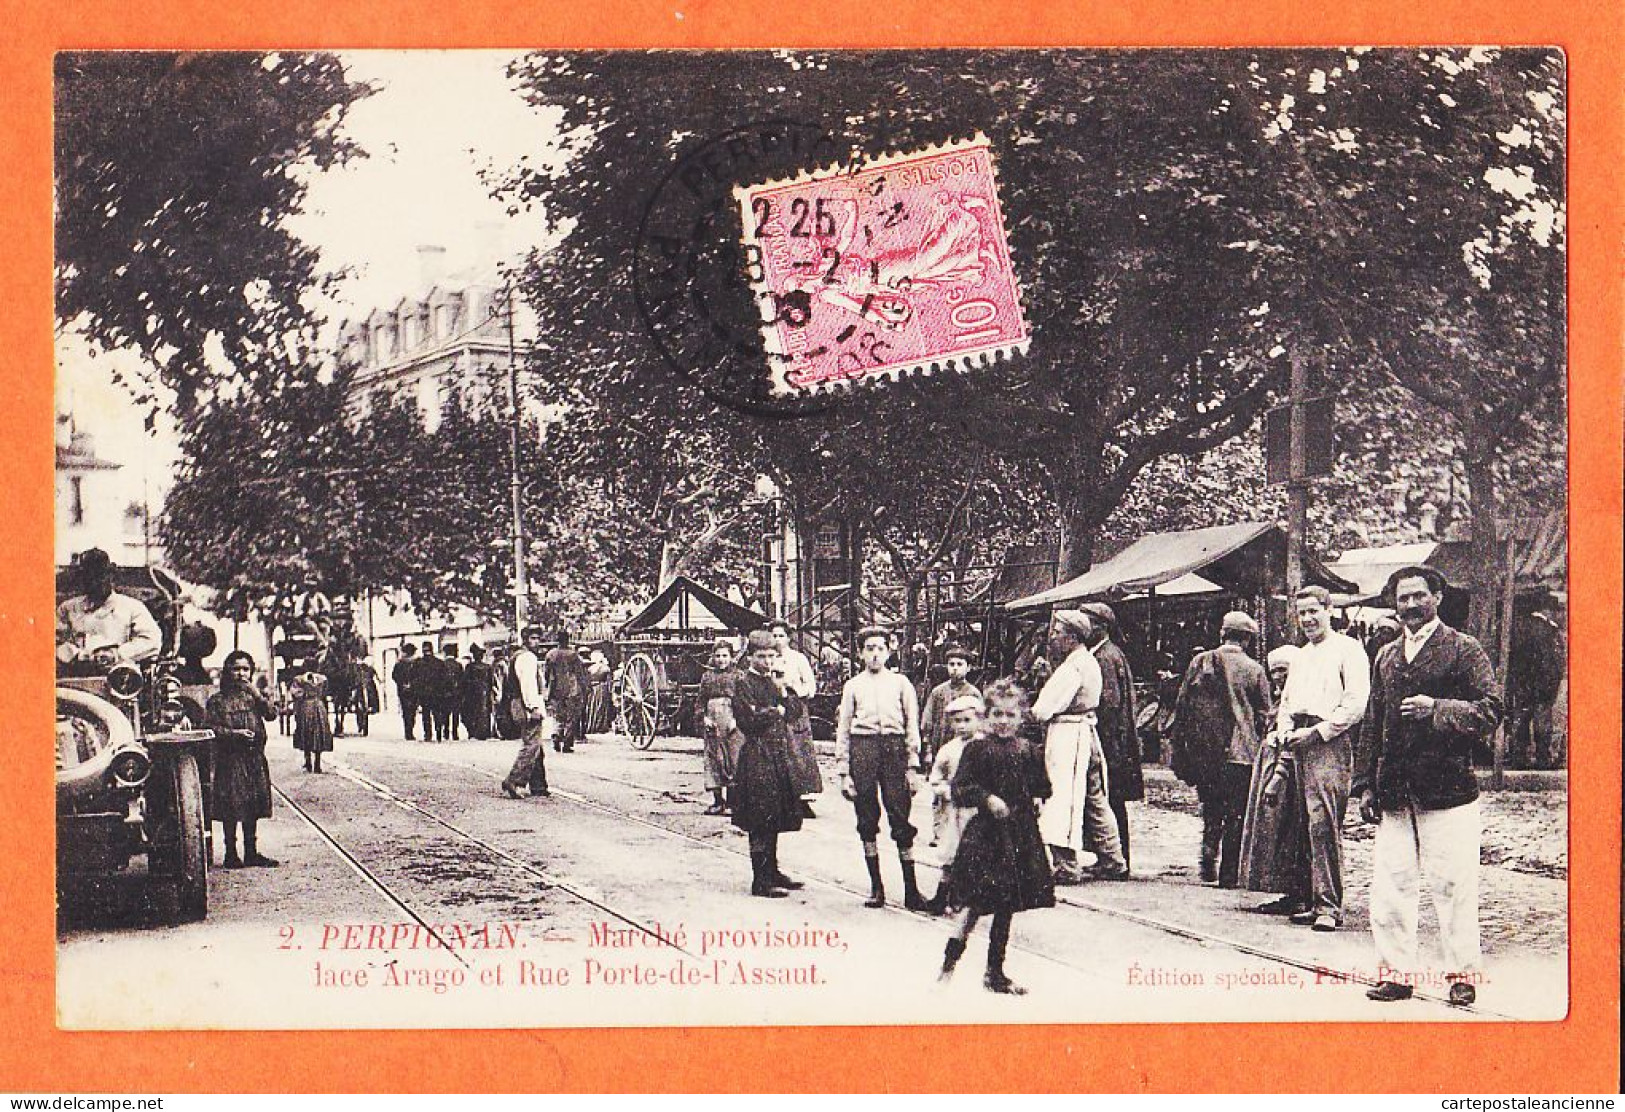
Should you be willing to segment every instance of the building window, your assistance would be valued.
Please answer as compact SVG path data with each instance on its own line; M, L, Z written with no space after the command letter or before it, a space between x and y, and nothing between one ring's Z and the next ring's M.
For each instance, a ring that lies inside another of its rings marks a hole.
M85 510L83 496L82 477L73 475L70 479L71 489L71 507L70 511L71 525L83 525L85 521Z

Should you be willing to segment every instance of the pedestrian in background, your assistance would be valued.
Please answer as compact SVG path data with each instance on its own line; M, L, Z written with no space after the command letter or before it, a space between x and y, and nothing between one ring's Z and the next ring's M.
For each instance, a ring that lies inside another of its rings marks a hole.
M334 738L327 712L328 677L314 667L309 667L294 679L292 690L294 722L292 745L304 753L304 768L306 772L322 773L321 755L334 749Z
M983 731L985 706L979 694L965 694L951 701L943 711L952 731L935 754L928 781L932 796L933 828L932 845L939 848L944 866L937 891L927 905L932 914L943 914L960 905L953 891L951 871L964 828L975 812L955 803L952 797L952 787L965 746Z
M416 657L416 647L409 643L402 643L400 651L400 656L391 669L390 677L396 688L398 704L403 722L405 740L414 740L415 721L418 711L417 678L418 661Z
M558 633L556 646L546 654L543 670L549 712L558 724L552 745L556 752L573 752L575 743L581 736L583 704L587 686L586 670L578 654L573 650L570 631L562 628Z
M733 708L734 690L740 674L735 667L733 644L725 639L718 639L701 681L700 698L703 711L705 788L712 793L713 803L704 811L706 815L718 816L728 814L726 795L733 782L739 754L744 739L736 721Z
M956 805L976 811L966 824L950 873L952 890L968 909L957 931L946 945L941 980L952 974L981 915L993 916L984 986L995 993L1021 995L1026 990L1012 981L1003 969L1014 913L1055 905L1054 886L1039 827L1038 802L1051 795L1044 761L1019 734L1026 709L1025 693L1010 680L1000 680L987 692L987 732L966 742L951 789Z
M461 736L460 726L462 703L462 684L464 667L460 659L456 644L449 644L444 647L440 663L445 672L444 684L445 690L440 711L443 735L448 740L459 740Z
M1117 822L1121 849L1126 867L1132 868L1131 837L1127 803L1144 799L1142 759L1137 722L1138 711L1132 669L1125 653L1116 641L1118 627L1116 613L1104 602L1090 602L1080 608L1091 618L1092 629L1089 645L1101 670L1102 688L1096 724L1106 762L1106 779L1108 803Z
M469 663L463 668L460 686L459 715L470 739L484 740L491 736L491 703L492 669L485 661L485 653L482 646L475 644L469 648Z
M922 714L921 726L922 742L921 767L924 772L932 767L939 748L952 735L946 707L967 696L980 697L980 689L968 679L973 662L971 653L961 646L951 645L946 650L944 657L947 679L933 687L926 700Z
M425 742L438 742L446 740L442 726L441 708L448 697L447 686L448 674L436 655L433 642L423 641L421 648L421 655L414 673L416 689L420 704L424 737Z
M804 819L816 817L810 802L823 792L823 784L813 739L808 702L817 691L817 679L809 658L792 645L790 626L780 619L771 623L768 628L780 657L775 669L790 695L787 731L792 780L800 799L801 814Z
M1249 788L1262 737L1269 730L1272 702L1264 668L1248 654L1258 635L1256 620L1242 611L1232 611L1222 617L1219 648L1200 653L1189 663L1177 697L1172 731L1175 773L1195 787L1202 804L1203 827L1200 860L1200 880L1229 888L1238 887Z

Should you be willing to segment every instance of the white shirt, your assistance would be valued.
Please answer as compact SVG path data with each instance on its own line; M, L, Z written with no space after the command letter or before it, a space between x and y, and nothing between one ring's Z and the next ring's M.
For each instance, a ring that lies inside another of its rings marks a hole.
M540 662L535 653L521 647L511 660L519 686L522 700L527 711L533 715L542 715L545 703L540 676Z
M100 648L113 647L122 659L138 662L157 656L162 649L162 633L147 607L136 599L113 591L100 606L93 606L87 596L81 595L68 598L57 609L57 644L71 643L84 654Z
M1360 721L1365 712L1370 693L1370 666L1365 651L1357 640L1330 630L1321 641L1304 643L1293 661L1281 697L1277 720L1278 730L1291 731L1293 714L1310 714L1323 720L1315 729L1325 741L1335 738Z
M1404 634L1404 643L1403 647L1404 657L1407 663L1412 661L1425 645L1431 636L1441 623L1436 617L1417 630L1414 634L1407 629Z
M920 745L918 700L912 684L902 674L892 671L870 672L866 669L847 681L843 688L836 733L837 764L843 768L847 765L852 734L904 736L910 755L910 767L916 766Z
M807 656L791 646L787 646L779 651L784 664L786 687L804 700L810 698L816 693L817 684L815 673Z
M1033 717L1043 723L1059 715L1092 713L1098 708L1103 688L1102 672L1092 652L1088 647L1080 645L1069 655L1044 684L1032 708Z

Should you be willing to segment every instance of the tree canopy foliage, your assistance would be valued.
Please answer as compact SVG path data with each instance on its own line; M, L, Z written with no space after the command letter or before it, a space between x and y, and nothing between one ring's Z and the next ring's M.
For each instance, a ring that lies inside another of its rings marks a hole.
M76 328L101 350L131 350L140 355L151 374L128 386L150 409L169 403L184 423L228 381L231 394L286 377L291 357L286 338L311 326L305 296L325 279L315 249L289 232L285 220L301 208L308 176L359 154L341 128L347 108L370 90L347 80L337 57L319 53L160 52L100 51L58 53L55 64L56 310L59 326Z

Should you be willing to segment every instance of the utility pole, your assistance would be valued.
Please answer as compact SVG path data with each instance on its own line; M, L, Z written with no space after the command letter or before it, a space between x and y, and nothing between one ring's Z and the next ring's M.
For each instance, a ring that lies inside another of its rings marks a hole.
M1310 482L1307 472L1307 438L1305 406L1308 394L1308 371L1300 350L1295 347L1290 358L1289 412L1288 539L1286 576L1289 612L1294 605L1291 600L1304 583L1304 552L1307 529L1307 514Z
M521 637L527 621L528 585L527 581L520 470L520 443L521 415L518 372L514 332L513 284L510 279L505 292L505 318L507 337L510 406L510 485L514 604L514 637Z

